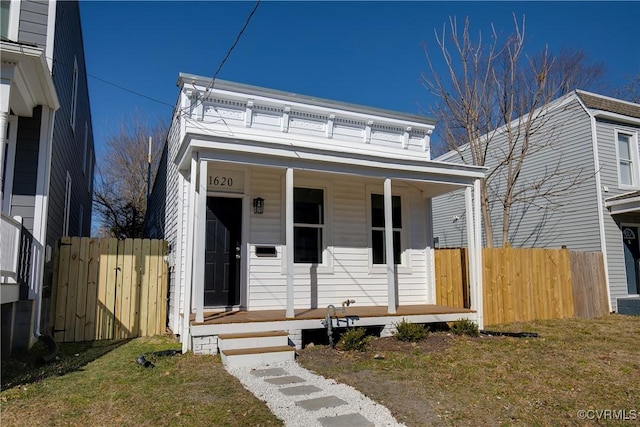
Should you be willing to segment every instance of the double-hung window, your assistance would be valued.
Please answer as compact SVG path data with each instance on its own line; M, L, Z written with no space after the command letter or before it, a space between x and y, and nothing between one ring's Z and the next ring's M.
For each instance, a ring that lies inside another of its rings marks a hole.
M637 166L636 162L637 157L635 153L637 146L633 135L620 132L616 132L616 139L618 159L618 164L619 186L634 187L638 185Z
M301 263L322 264L323 260L323 250L324 244L323 240L325 224L324 215L324 192L322 189L300 188L294 188L294 263Z
M371 236L372 260L374 265L379 264L386 264L386 250L385 227L384 196L379 194L371 194ZM401 253L402 219L401 200L400 196L392 196L392 217L393 239L393 248L394 264L401 264Z

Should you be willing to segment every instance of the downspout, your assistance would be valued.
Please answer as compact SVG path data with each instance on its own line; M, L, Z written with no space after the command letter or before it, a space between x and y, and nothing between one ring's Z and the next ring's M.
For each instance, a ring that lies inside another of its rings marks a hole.
M191 349L190 319L192 303L192 292L195 263L194 256L194 235L196 215L196 203L198 152L192 153L191 164L189 190L189 201L187 223L187 244L185 281L184 296L184 301L182 338L182 352L184 353Z
M32 279L37 280L35 318L33 330L33 336L37 339L41 339L40 327L42 307L42 295L44 276L44 267L47 260L46 259L48 208L52 150L55 114L55 110L47 108L47 118L46 141L44 145L44 152L42 156L38 161L43 160L44 172L40 175L42 180L38 179L37 190L41 190L40 196L36 195L36 208L35 217L40 217L39 223L34 223L34 236L38 242L42 245L40 257L32 253L32 259L36 260L37 264L32 266ZM37 202L40 197L40 203Z
M597 143L596 122L595 116L582 104L581 100L578 100L590 118L593 151L595 174L596 188L598 208L598 212L599 228L601 248L605 265L605 278L609 311L610 313L612 310L612 306L609 276L609 271L604 223L602 187Z

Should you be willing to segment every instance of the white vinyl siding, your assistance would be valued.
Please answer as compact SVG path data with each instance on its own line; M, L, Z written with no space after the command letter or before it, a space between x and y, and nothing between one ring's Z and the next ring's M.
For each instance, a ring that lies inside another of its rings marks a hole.
M330 240L327 245L328 262L332 268L324 268L309 264L296 264L294 283L294 304L296 308L325 307L330 304L338 304L346 299L355 299L358 305L386 305L388 300L388 287L385 267L371 271L369 240L371 230L367 216L370 210L367 206L370 201L368 188L382 188L382 181L349 176L296 172L293 185L300 186L309 181L322 182L331 192L325 191L327 236ZM286 307L286 276L283 269L284 225L282 219L284 214L283 173L280 169L251 168L251 197L259 196L265 198L265 209L262 215L251 214L248 305L250 310L271 309L282 309ZM409 187L402 187L404 235L411 233L411 239L406 239L403 256L411 267L398 272L398 299L400 304L423 304L428 302L428 292L425 215L425 204L420 192ZM276 257L260 257L255 254L255 246L271 245L276 247Z

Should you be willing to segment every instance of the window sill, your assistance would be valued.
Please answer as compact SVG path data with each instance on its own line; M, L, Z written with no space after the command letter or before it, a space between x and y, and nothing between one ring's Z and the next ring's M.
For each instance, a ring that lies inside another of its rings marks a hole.
M631 191L640 190L640 186L636 185L625 185L619 184L618 187L619 190L626 191Z
M334 270L332 266L327 265L323 265L305 264L299 263L301 264L294 264L294 275L308 274L312 274L314 270L318 274L333 274ZM286 268L284 272L286 275Z
M370 265L369 268L369 274L371 275L375 275L386 274L387 272L386 265ZM397 266L396 266L398 275L399 274L403 274L404 275L408 274L412 274L412 268L408 266L399 265Z

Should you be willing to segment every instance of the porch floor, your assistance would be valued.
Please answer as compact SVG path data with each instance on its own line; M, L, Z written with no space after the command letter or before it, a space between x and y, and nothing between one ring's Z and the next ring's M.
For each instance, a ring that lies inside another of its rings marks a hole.
M204 322L195 322L195 314L191 314L191 325L213 325L239 323L245 323L302 320L320 320L325 318L326 307L312 309L296 309L294 318L287 318L285 310L228 311L222 312L204 311ZM437 305L422 304L424 305L409 305L397 307L395 314L388 314L388 306L351 306L346 308L346 315L341 312L341 306L336 307L336 316L340 318L349 317L367 318L376 317L390 317L424 315L435 315L452 314L475 313L475 310Z

